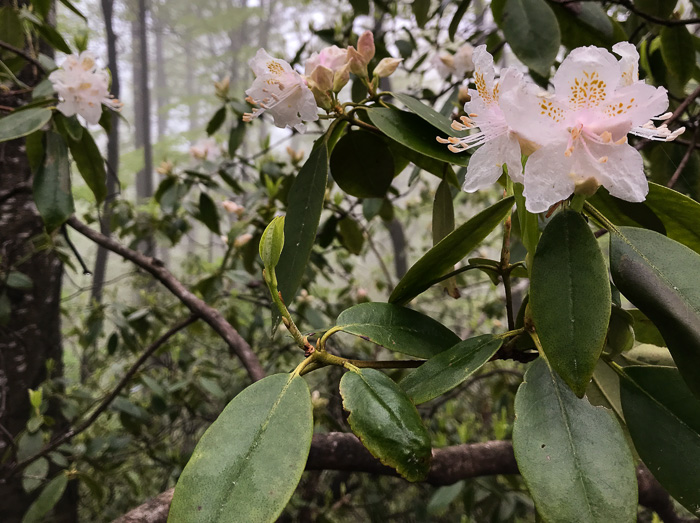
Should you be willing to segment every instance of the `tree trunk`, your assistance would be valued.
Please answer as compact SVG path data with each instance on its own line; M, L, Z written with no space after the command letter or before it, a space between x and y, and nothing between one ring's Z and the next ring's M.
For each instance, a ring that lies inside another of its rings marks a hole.
M46 378L46 365L48 360L53 360L52 377L62 376L62 353L60 319L60 301L62 265L53 250L37 248L44 231L43 223L34 205L32 191L32 175L26 154L24 138L0 143L0 272L17 269L32 279L32 288L28 290L0 289L9 299L11 312L7 323L0 326L0 456L10 449L9 460L0 466L0 521L7 523L18 523L39 492L24 493L21 474L6 479L7 466L16 460L15 447L18 437L25 429L31 410L27 389L37 389ZM76 521L77 493L73 481L63 498L56 507L52 521L61 522ZM0 92L0 105L16 107L31 101L31 93ZM44 76L33 65L27 65L18 76L27 85L36 85ZM66 422L56 405L51 405L47 413L57 421L54 430L65 430ZM0 7L12 8L17 5L9 0L0 0ZM42 46L41 51L50 55L50 50Z
M110 219L111 213L111 207L110 203L116 194L119 165L119 118L113 114L108 140L107 151L107 199L100 222L101 232L107 236L111 235ZM100 0L105 23L106 38L108 59L108 67L112 77L111 92L116 99L120 97L120 84L117 59L116 37L113 27L113 12L114 0ZM94 271L91 299L94 303L101 304L107 265L108 251L102 247L98 247Z
M137 200L139 204L153 195L153 166L152 145L150 123L150 97L148 65L147 14L146 0L137 0L137 17L132 27L132 33L134 53L134 93L135 107L135 135L137 148L143 148L144 168L136 175L136 192ZM154 241L152 237L143 238L139 248L147 255L154 256Z

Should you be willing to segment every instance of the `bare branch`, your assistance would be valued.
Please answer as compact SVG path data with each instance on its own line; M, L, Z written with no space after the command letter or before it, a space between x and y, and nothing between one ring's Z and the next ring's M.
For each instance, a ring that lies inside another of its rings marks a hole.
M5 49L25 59L34 65L38 67L41 71L45 71L45 67L41 63L41 62L24 51L4 41L0 40L0 47Z
M668 182L667 185L668 188L673 188L681 174L687 165L695 149L696 144L698 139L698 131L700 127L697 127L694 132L692 140L685 153L681 161L678 165L674 173Z
M432 466L425 482L438 486L452 484L462 479L501 474L519 474L511 441L491 441L486 443L465 444L433 450ZM348 433L314 434L306 470L334 470L371 473L382 475L397 475L395 470L383 465L367 451L357 437ZM689 520L680 517L674 512L672 499L642 464L637 470L640 504L654 511L667 523L684 523ZM165 523L174 489L170 489L114 521L113 523Z
M210 306L191 292L171 273L164 267L161 261L132 250L91 228L72 216L67 223L73 228L99 245L119 255L145 270L172 292L191 312L205 321L220 335L240 360L253 381L260 380L265 376L265 372L256 355L248 344L218 310Z

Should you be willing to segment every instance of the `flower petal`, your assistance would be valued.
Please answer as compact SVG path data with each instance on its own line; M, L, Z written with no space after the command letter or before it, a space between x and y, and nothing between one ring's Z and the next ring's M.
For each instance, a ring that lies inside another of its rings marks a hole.
M462 189L466 192L473 192L491 185L499 179L503 172L502 166L507 164L509 174L514 181L518 182L522 181L522 167L519 143L516 138L506 133L481 146L471 157Z
M565 156L564 152L567 146L566 142L556 142L542 147L533 153L529 158L525 168L524 183L524 195L526 199L526 207L528 211L535 213L543 212L556 203L570 196L575 188L576 176L571 173L574 167L574 158Z
M639 202L644 201L648 192L648 182L644 173L642 157L638 151L627 143L616 145L607 145L589 144L591 151L594 155L607 156L607 162L599 165L599 173L595 176L601 184L615 197L632 202Z
M577 110L597 107L605 103L610 95L618 86L621 79L620 68L618 62L612 54L605 49L591 46L574 49L561 64L552 81L557 96L567 99L570 110Z

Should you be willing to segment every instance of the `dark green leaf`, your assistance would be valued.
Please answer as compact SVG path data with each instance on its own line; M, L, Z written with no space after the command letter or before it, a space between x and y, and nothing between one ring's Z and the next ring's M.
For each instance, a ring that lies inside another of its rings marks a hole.
M391 138L401 144L426 156L449 163L464 166L469 164L469 156L465 154L456 154L449 151L446 146L437 142L436 136L446 137L445 133L437 132L434 126L427 123L424 119L417 115L409 112L383 108L373 108L367 112L370 119L374 125Z
M641 12L660 18L668 18L673 12L677 3L676 1L668 0L634 0L634 4Z
M693 37L686 27L682 25L676 25L674 26L664 26L661 30L660 34L661 42L661 51L664 61L670 72L676 76L681 85L685 85L691 77L696 66L695 53L690 51L693 47Z
M413 402L415 404L420 404L435 398L454 388L462 383L489 360L501 347L503 340L492 335L484 335L463 341L431 358L401 381L400 385Z
M430 8L430 0L415 0L411 2L411 7L417 23L418 27L423 28L427 22Z
M334 180L343 191L351 195L361 198L383 198L394 177L394 161L390 150L379 136L365 131L354 131L346 134L337 142L330 159L330 170Z
M285 302L289 305L293 300L297 292L311 252L319 222L325 193L328 171L328 154L325 144L321 143L312 152L297 176L290 190L284 231L285 237L285 247L282 252L277 270L279 289Z
M236 152L244 140L247 127L244 122L239 122L238 124L232 127L229 138L228 149L229 156L234 157Z
M9 298L4 290L0 294L0 326L8 325L12 310L12 306Z
M605 341L611 310L611 294L607 267L602 253L587 223L579 213L568 209L556 215L547 226L539 242L533 262L529 304L537 333L550 364L579 397L583 396Z
M34 200L48 230L52 231L65 222L74 212L73 198L71 193L70 172L67 147L62 137L54 132L47 132L44 161L34 177L33 186Z
M369 0L350 0L350 3L353 8L355 16L364 15L369 15L370 4Z
M454 37L456 33L460 23L470 4L471 0L462 0L459 4L457 9L450 23L448 31L449 39L454 42Z
M226 118L226 106L222 106L224 107L219 108L210 120L207 125L206 129L207 135L211 136L213 134L221 127L224 122Z
M588 523L635 522L637 513L637 485L634 462L620 425L608 410L592 406L586 399L578 399L540 357L529 368L515 398L515 419L513 431L513 445L518 466L534 500L538 512L545 521L560 522L586 521Z
M686 247L655 232L635 228L623 227L611 235L610 252L610 263L613 280L617 288L655 324L661 333L684 379L693 392L700 397L700 286L697 281L700 270L700 256Z
M430 438L415 407L401 389L387 376L375 369L356 369L345 373L340 383L340 392L343 398L343 406L349 413L348 421L353 431L360 439L366 448L385 465L395 468L408 481L419 481L425 478L430 468L431 450Z
M219 217L216 205L208 194L201 191L199 199L199 211L198 218L213 232L218 235L221 234L220 230Z
M25 39L22 22L18 14L18 10L13 7L13 4L6 4L0 8L0 33L3 41L17 48L24 49ZM5 50L0 49L0 53Z
M389 302L401 305L406 303L419 294L429 288L433 281L448 272L450 268L469 254L509 213L513 205L513 197L509 197L500 201L481 212L459 227L431 249L411 267L395 288L390 297Z
M30 168L33 174L37 171L43 162L44 156L43 131L36 131L26 136L25 141L26 152Z
M37 30L43 39L57 50L70 55L72 51L62 36L54 27L47 23L43 23L41 24L34 24Z
M435 320L416 311L399 306L383 303L363 303L352 307L344 311L338 316L336 324L342 331L355 335L391 350L421 358L429 358L451 347L460 342L460 338L450 330Z
M665 347L666 343L658 329L649 318L648 318L638 309L626 310L632 316L634 320L633 326L635 339L640 343L651 344L661 347Z
M434 246L454 230L455 223L454 214L454 208L451 191L447 180L442 180L436 191L433 204L432 225L433 244ZM439 283L445 288L447 293L454 298L459 298L460 294L457 286L456 277L451 277Z
M357 221L356 221L348 215L338 221L338 231L341 243L350 253L357 255L361 253L364 242L364 235L362 230Z
M549 77L552 64L556 58L561 41L559 25L554 13L545 0L506 0L500 25L507 41L516 56L528 67L544 77Z
M87 22L87 19L83 13L79 10L68 0L59 0L62 4L85 21Z
M70 117L66 117L61 113L57 111L54 115L54 122L58 131L64 138L68 142L73 141L77 142L81 140L84 129L78 120L76 114Z
M442 179L446 179L453 187L460 188L461 186L455 173L450 164L422 154L414 150L404 146L393 140L387 138L388 145L392 152L397 164L399 157L404 158L423 170L432 174Z
M621 394L622 406L629 431L637 451L649 469L663 487L679 502L696 516L700 516L700 402L685 385L677 370L669 367L627 367L624 372L630 379L621 379Z
M279 216L274 218L266 228L261 238L259 246L259 253L266 270L273 270L278 264L284 244L284 216Z
M575 10L563 5L549 4L557 18L560 28L562 44L571 49L588 45L593 45L610 49L615 42L626 39L624 31L607 14L604 8L596 3L586 2L579 4Z
M534 255L540 236L539 221L538 214L528 212L525 205L525 199L523 195L523 184L515 184L514 189L517 208L517 215L520 228L520 238L528 253Z
M44 520L44 516L56 505L61 498L66 488L68 481L67 476L61 472L58 476L53 479L47 484L34 502L32 503L22 519L22 523L38 523Z
M98 205L104 201L107 195L105 162L97 146L89 132L83 131L79 141L68 141L72 156L81 175L92 192Z
M44 458L40 458L27 466L22 473L22 486L27 493L32 491L41 486L49 472L49 464L48 460ZM39 420L39 418L31 418L30 423L34 420Z
M31 278L25 274L18 271L10 271L7 278L6 282L5 282L8 287L21 290L28 290L33 287L33 283Z
M419 116L438 130L444 134L450 136L465 136L467 132L458 132L451 128L451 120L427 105L413 97L408 95L399 93L394 95L397 99L403 103L410 111Z
M279 516L293 493L304 469L309 451L313 429L312 410L310 394L304 379L294 375L276 374L255 383L235 397L201 438L177 483L168 519L169 523L222 523L234 520L249 522L273 522Z
M0 142L2 142L18 138L29 134L40 129L51 119L52 111L46 108L33 108L13 113L0 119Z

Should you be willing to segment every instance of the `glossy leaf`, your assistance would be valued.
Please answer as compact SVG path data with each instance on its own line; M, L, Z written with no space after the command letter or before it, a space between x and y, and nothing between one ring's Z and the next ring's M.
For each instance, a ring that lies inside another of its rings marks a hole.
M513 197L508 197L487 208L463 224L432 248L410 268L391 294L389 302L401 305L406 303L430 287L433 281L448 272L450 268L469 254L507 215L513 205Z
M556 215L546 227L539 242L533 261L529 304L537 333L550 364L579 397L583 396L604 345L611 311L611 294L607 266L596 240L584 218L576 211L566 210Z
M47 484L34 502L32 503L22 519L22 523L38 523L44 520L44 516L56 505L61 498L67 486L68 480L65 474L61 473Z
M394 95L396 99L402 102L410 111L419 116L428 123L444 134L450 136L465 136L467 132L458 132L451 128L451 120L447 117L436 111L431 107L425 104L419 100L407 94L398 93Z
M330 172L338 186L346 193L361 198L380 198L384 197L394 177L394 160L390 150L379 136L365 131L354 131L346 134L340 139L334 148L330 160Z
M635 340L639 342L639 343L655 345L661 347L665 347L666 343L658 329L649 318L647 318L639 309L630 309L626 311L633 317L633 325Z
M43 39L57 50L70 55L72 51L61 34L53 26L48 23L33 24Z
M340 390L343 400L343 406L349 413L348 421L353 431L357 435L368 450L385 465L395 468L408 481L419 481L425 478L430 468L431 450L430 438L415 407L406 395L389 377L376 369L356 369L344 374L340 384Z
M621 394L622 406L630 433L636 449L643 461L662 486L680 503L695 515L700 517L700 400L691 393L676 369L669 367L626 367L625 374L630 378L621 380Z
M435 320L416 311L395 305L383 303L362 303L354 306L342 312L336 320L336 324L342 331L355 335L391 350L421 358L429 358L447 349L460 342L460 338L450 330Z
M5 4L0 9L0 33L3 41L20 49L24 47L25 41L25 37L21 20L18 14L19 10L14 8L13 4Z
M411 2L411 8L416 20L418 27L423 28L427 22L430 8L430 0L415 0Z
M634 0L634 5L644 13L660 18L668 18L673 12L677 2L671 1L647 0Z
M506 0L504 6L500 25L507 41L516 56L527 66L545 78L549 77L551 67L557 55L561 41L561 37L558 23L554 13L544 0Z
M288 197L288 207L284 227L285 246L282 252L277 270L279 289L285 302L289 305L295 297L308 261L318 228L325 192L328 173L328 154L325 144L319 144L312 152L300 171L291 188Z
M46 133L45 152L43 163L34 176L33 185L34 200L48 230L52 231L64 223L74 212L74 205L71 190L70 173L68 157L68 150L65 142L61 136L52 132Z
M431 358L401 381L400 385L415 404L420 404L435 398L454 388L462 383L477 370L483 366L501 347L503 340L492 335L483 335L463 341Z
M349 216L346 216L338 221L338 234L341 244L352 254L358 255L362 252L362 248L364 244L364 234L358 222Z
M692 199L676 191L654 183L649 183L649 193L645 202L637 203L624 202L600 191L589 201L617 226L641 226L659 232L699 253L700 253L700 230L697 226L700 221L700 204Z
M313 427L311 400L309 390L303 378L286 374L275 374L253 384L233 399L201 438L177 483L168 519L170 523L203 523L230 522L234 513L236 520L259 523L275 521L293 493L304 469L310 446Z
M247 126L244 121L240 121L240 122L232 127L230 132L228 146L228 152L229 156L234 157L238 149L243 142L245 137Z
M367 112L371 122L384 133L397 142L426 156L449 163L464 166L469 164L469 156L465 154L456 154L449 151L446 146L435 141L438 135L446 137L444 133L436 132L435 128L418 115L408 112L394 109L378 108L373 108Z
M619 424L609 410L593 406L585 399L578 399L543 359L539 358L531 364L516 395L513 445L518 466L532 496L538 512L546 522L560 522L585 521L588 523L635 522L637 513L637 485L634 462Z
M433 204L432 221L432 227L433 245L435 245L454 230L455 225L454 212L454 207L451 190L447 181L442 179L436 190ZM440 284L452 298L460 298L460 292L457 286L457 280L454 276L440 282ZM454 270L454 265L449 271Z
M33 108L13 113L0 119L0 142L7 141L31 134L31 133L40 129L51 119L52 111L46 108Z
M259 246L259 253L266 270L273 270L278 264L284 243L284 216L280 216L274 218L266 228L261 238Z
M218 210L216 205L208 194L201 191L199 199L199 211L198 218L213 232L218 235L221 234L220 230Z
M31 278L25 274L19 271L11 270L8 274L5 282L4 282L7 287L16 289L21 290L30 290L33 286L33 282Z
M655 324L666 342L683 378L696 395L700 396L700 285L697 278L700 273L700 256L686 247L658 233L637 228L621 227L619 233L611 234L610 253L611 271L616 287Z
M693 37L686 27L682 25L677 25L673 26L665 26L660 30L661 46L661 53L665 63L670 72L674 74L681 85L685 85L691 77L696 65L695 52L687 52L693 48Z
M212 117L207 124L206 131L207 135L210 136L216 132L223 124L226 118L226 106L221 106Z
M71 154L82 177L94 195L97 203L100 204L104 201L107 195L105 162L97 146L89 132L85 131L80 133L80 139L77 141L69 140L69 145Z
M388 145L391 150L396 162L398 162L397 158L404 158L412 163L419 168L440 178L444 179L454 187L459 189L460 185L454 170L448 162L438 160L434 158L421 154L414 150L404 146L393 140L387 139Z

